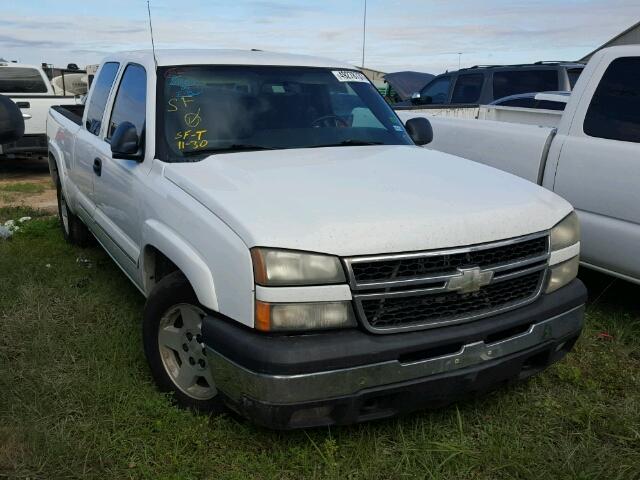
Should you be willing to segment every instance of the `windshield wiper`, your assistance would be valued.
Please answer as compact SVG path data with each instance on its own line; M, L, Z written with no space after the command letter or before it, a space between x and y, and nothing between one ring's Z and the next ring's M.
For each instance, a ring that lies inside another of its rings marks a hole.
M345 146L358 146L379 145L383 145L383 142L375 141L370 141L354 139L346 139L346 140L333 144L328 144L316 145L310 148L332 147Z
M233 144L225 147L211 148L207 148L182 152L183 156L187 157L190 156L206 154L229 153L244 151L277 150L273 147L247 144Z

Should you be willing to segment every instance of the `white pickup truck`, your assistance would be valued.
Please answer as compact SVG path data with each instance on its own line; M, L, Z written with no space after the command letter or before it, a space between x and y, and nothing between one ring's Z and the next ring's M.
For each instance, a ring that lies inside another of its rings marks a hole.
M586 266L640 284L640 101L640 45L607 47L594 55L578 80L556 128L482 120L448 118L427 116L433 126L434 139L429 148L477 161L517 175L556 192L575 206L582 228L582 263ZM397 112L404 120L417 117L414 112Z
M47 127L51 172L57 185L62 229L68 242L84 244L91 232L147 299L143 321L143 344L152 374L160 389L172 392L179 405L216 412L227 406L261 424L280 429L350 422L386 417L430 405L438 405L537 373L569 352L581 331L586 290L576 276L580 243L578 225L571 205L551 192L516 177L457 157L417 147L432 138L428 120L418 119L403 124L363 74L348 65L326 59L251 51L205 50L159 50L155 59L150 51L111 55L102 62L85 106L55 107L50 112Z
M0 62L0 93L12 99L21 110L25 123L25 133L18 141L0 144L0 157L8 155L22 155L26 154L47 156L46 129L46 119L50 107L65 101L71 101L75 97L57 94L42 68L38 66L9 62Z

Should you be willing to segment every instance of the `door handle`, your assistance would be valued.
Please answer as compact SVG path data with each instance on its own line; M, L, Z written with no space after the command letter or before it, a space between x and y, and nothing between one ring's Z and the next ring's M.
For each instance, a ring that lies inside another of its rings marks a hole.
M103 161L99 158L95 158L93 164L93 169L94 173L98 176L101 176L102 162Z
M20 102L16 102L16 104L20 109L25 108L30 108L30 103L28 102L22 101L18 101Z

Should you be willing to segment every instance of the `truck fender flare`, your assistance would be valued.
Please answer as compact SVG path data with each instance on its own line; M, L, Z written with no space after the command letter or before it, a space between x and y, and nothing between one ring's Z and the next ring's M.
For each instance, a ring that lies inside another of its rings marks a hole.
M64 168L63 161L63 155L58 146L53 143L49 141L48 144L48 158L49 168L50 174L54 183L59 179L62 186L64 182L63 180L64 176L62 172Z
M146 220L142 230L143 248L140 256L141 262L140 270L142 274L145 293L148 295L155 284L153 273L146 271L153 266L145 264L148 258L145 253L149 247L153 247L164 255L180 269L191 285L200 303L204 306L215 311L219 311L213 276L205 261L195 249L175 231L166 225L156 220Z

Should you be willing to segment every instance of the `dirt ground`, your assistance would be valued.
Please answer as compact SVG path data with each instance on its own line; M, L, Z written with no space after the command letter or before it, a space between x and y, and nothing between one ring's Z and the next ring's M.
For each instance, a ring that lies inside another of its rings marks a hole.
M23 206L48 211L54 213L57 208L56 192L49 173L47 158L23 158L11 159L0 158L0 207L15 206Z

